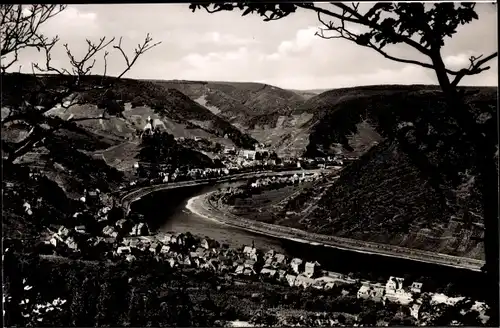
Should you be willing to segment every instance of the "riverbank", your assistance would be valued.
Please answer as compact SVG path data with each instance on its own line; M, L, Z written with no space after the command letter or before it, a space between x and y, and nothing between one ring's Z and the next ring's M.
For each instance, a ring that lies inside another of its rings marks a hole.
M130 209L130 205L134 202L147 195L156 191L195 186L208 185L212 183L232 182L254 178L273 176L287 176L299 173L304 173L308 174L313 173L323 173L335 171L331 169L314 169L310 170L275 171L267 171L243 173L225 176L217 178L175 182L160 184L137 188L137 189L128 191L120 197L120 202L126 213L128 213Z
M187 209L199 216L238 228L246 230L251 232L311 245L318 245L361 253L378 255L447 266L455 268L471 270L477 272L484 265L483 261L424 251L388 245L372 243L344 238L322 235L311 233L297 229L249 220L230 214L224 210L222 204L216 202L213 198L216 192L210 192L191 198L188 202Z

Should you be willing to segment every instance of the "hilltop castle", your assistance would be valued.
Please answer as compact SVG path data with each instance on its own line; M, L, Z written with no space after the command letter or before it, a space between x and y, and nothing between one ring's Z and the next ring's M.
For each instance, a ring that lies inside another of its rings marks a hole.
M149 115L146 121L146 125L145 125L141 134L141 139L144 134L148 135L152 135L155 131L161 127L164 129L166 129L165 125L161 120L157 119L152 119Z

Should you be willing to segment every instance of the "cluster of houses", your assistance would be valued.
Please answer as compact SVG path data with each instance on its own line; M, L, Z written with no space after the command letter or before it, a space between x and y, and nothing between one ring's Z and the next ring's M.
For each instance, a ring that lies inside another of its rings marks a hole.
M215 178L225 176L230 174L230 170L227 168L196 168L190 169L186 171L182 171L178 168L171 172L165 167L160 169L160 173L159 171L158 176L163 183L183 181L190 180L202 179ZM133 166L137 173L139 168L147 164L136 162Z
M338 319L331 314L326 312L320 313L316 312L309 315L291 316L280 319L280 325L291 327L302 327L306 326L315 327L342 327L346 324L341 323ZM356 326L356 323L353 324Z
M239 170L245 168L260 166L268 166L270 167L278 165L276 159L268 157L270 156L262 154L268 154L268 151L261 151L261 152L254 150L245 150L233 151L234 146L229 149L231 150L225 150L223 156L218 157L221 161L224 166L230 169L235 170Z
M357 294L358 298L370 299L379 302L384 302L388 300L395 303L399 303L403 305L409 305L413 300L414 294L421 294L422 283L415 282L408 288L403 288L404 278L394 277L391 276L384 287L378 284L373 284L367 283L361 286Z
M242 253L243 257L237 260L234 264L235 268L233 273L236 275L248 276L257 275L270 281L278 282L293 286L305 288L328 289L339 283L355 283L355 281L337 273L321 270L319 262L306 262L299 258L288 259L285 255L270 250L266 253L260 256L255 247L245 246Z
M319 289L328 289L339 283L356 283L354 280L337 273L320 270L318 262L305 262L298 258L288 260L285 255L276 253L272 250L264 254L260 252L253 246L245 246L242 250L238 251L232 249L218 247L218 243L207 238L203 239L192 245L186 245L187 240L185 234L166 234L162 233L152 236L135 236L125 237L113 253L115 256L122 257L128 261L134 261L143 252L151 252L158 260L162 257L171 267L198 268L210 270L233 276L259 276L267 280L304 288L312 287Z
M373 284L366 282L359 288L357 295L358 298L370 299L377 302L384 302L389 301L393 303L398 303L405 306L409 306L411 316L419 320L420 310L422 303L422 295L426 294L430 296L430 304L433 305L444 304L450 306L454 306L460 301L465 299L465 297L450 297L441 293L422 293L422 288L423 284L420 282L414 282L409 286L404 287L404 278L390 276L385 286L378 284ZM480 313L485 311L485 303L475 301L471 309Z
M300 175L296 173L292 176L275 176L256 179L256 181L251 183L250 188L259 188L264 186L280 184L291 184L311 182L316 181L323 176L317 173L311 174L307 174L303 173Z
M120 233L127 236L142 236L151 234L147 224L142 222L135 223L128 219L121 219L113 223L108 221L107 213L112 209L106 205L98 210L96 216L97 218L96 223L100 230L100 234L96 236L89 233L85 225L77 225L72 228L69 228L63 225L57 226L53 226L47 229L50 233L44 244L53 246L56 250L63 245L73 252L79 252L79 242L84 242L90 246L95 246L101 243L112 244ZM83 213L77 212L73 215L73 219L77 219Z
M287 285L291 287L310 288L327 290L337 285L354 284L358 281L338 273L322 270L320 264L315 261L304 261L299 258L288 259L285 255L270 250L266 253L259 252L254 246L246 246L239 250L222 247L215 241L206 238L189 240L185 234L172 234L162 233L150 236L146 223L133 224L129 221L123 219L118 221L113 225L106 225L102 231L102 236L88 238L96 244L102 240L112 248L109 252L112 258L123 258L128 261L133 261L145 253L152 254L158 261L161 257L172 268L198 268L220 273L230 277L257 277L267 281ZM390 276L385 286L364 281L357 293L357 297L384 303L388 301L409 307L412 316L419 320L419 312L422 302L422 283L414 282L409 286L404 287L404 278ZM77 236L86 234L85 226L77 226L72 229L62 226L45 242L56 247L62 244L73 251L78 252ZM443 294L435 293L428 293L431 297L431 305L444 304L451 306L464 299L463 297L449 297ZM128 235L123 238L119 244L114 243L120 229L126 229ZM485 312L485 304L476 302L473 306L473 310ZM105 207L100 212L101 217L105 217L107 211ZM348 292L342 290L343 294Z

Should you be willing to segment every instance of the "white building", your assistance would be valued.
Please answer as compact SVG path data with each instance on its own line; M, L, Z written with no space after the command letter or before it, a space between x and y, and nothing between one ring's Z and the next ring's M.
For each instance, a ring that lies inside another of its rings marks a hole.
M444 294L440 293L435 293L434 295L433 293L431 300L431 304L445 304L451 306L455 305L455 304L464 299L466 298L464 297L449 297Z
M242 157L248 160L255 160L256 154L257 152L254 150L241 150L240 155Z
M303 262L302 259L296 258L295 258L291 260L290 265L293 271L297 274L299 274L299 267L302 263Z
M136 224L132 229L132 230L130 233L130 235L135 236L133 235L138 236L144 235L149 233L149 230L146 224L141 222L141 223Z
M315 280L310 278L303 275L298 275L295 281L295 286L301 286L304 288L306 288L312 286L315 282Z
M143 131L141 135L141 137L145 134L149 134L149 135L153 133L154 129L153 124L153 122L150 116L149 115L146 121L147 122L143 129Z
M410 288L411 292L416 293L421 293L421 289L423 284L419 282L413 282Z
M305 266L305 270L304 274L305 276L311 278L313 275L314 277L315 269L318 265L319 267L319 263L315 261L316 262L306 262Z
M371 299L374 301L382 301L384 297L384 289L383 287L379 287L364 285L362 285L358 291L357 294L357 298Z
M276 274L276 270L268 268L263 268L260 273L262 274L260 275L265 275L271 277L272 277Z
M243 250L243 254L246 255L244 256L255 261L257 261L257 256L256 252L257 250L255 247L245 246Z
M291 287L295 285L295 280L298 278L294 275L287 274L286 277L287 283L288 281L289 286L291 286Z
M121 246L117 248L116 253L119 254L127 254L131 253L131 248L128 246Z
M404 278L395 277L391 276L387 282L386 285L386 293L394 293L397 291L395 290L400 290L403 288Z
M414 318L418 320L419 318L419 312L421 305L422 304L414 303L410 308L410 315L414 317Z
M413 300L413 295L410 293L402 289L398 289L394 291L396 292L391 293L387 293L387 289L384 298L384 300L388 300L392 302L397 303L404 305L406 305L410 304Z

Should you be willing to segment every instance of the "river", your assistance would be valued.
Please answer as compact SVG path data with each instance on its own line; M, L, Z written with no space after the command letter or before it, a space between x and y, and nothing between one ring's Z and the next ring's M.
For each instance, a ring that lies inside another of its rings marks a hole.
M310 261L317 260L325 269L346 274L353 273L372 281L385 280L390 276L399 276L410 282L416 279L422 281L429 289L442 288L451 282L460 293L479 299L484 294L482 274L478 272L407 260L336 249L328 247L310 245L257 234L223 224L215 220L207 219L192 213L185 208L190 198L221 188L241 184L241 182L233 182L207 186L187 187L158 191L145 196L131 204L132 212L141 213L153 229L165 232L189 232L195 235L205 236L233 247L239 247L253 244L257 247L264 250L273 249L290 257L297 257Z

